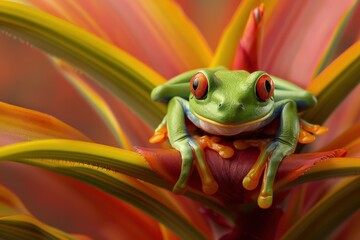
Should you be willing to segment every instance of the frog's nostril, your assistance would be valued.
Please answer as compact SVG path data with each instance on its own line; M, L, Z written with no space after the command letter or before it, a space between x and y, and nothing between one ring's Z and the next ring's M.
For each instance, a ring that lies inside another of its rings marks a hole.
M218 108L221 108L222 107L222 103L219 103Z

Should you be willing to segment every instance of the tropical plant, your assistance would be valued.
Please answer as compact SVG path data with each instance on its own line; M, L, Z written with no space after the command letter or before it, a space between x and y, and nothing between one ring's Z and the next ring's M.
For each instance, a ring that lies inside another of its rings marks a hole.
M0 233L0 238L7 239L276 239L316 239L330 236L334 239L357 239L360 235L357 223L359 219L360 195L359 125L360 33L358 26L360 8L359 1L313 1L265 0L263 4L249 0L237 1L105 0L68 0L60 1L28 0L26 5L20 1L0 0L0 27L6 34L28 44L20 43L4 35L0 38L1 56L0 72L2 100L8 103L0 103L0 173ZM149 145L148 140L166 112L166 106L151 101L150 92L157 85L178 74L191 69L224 66L232 69L263 70L306 88L318 97L318 106L302 114L301 118L330 127L329 133L306 146L300 145L295 153L284 159L276 176L274 204L268 209L260 209L255 201L260 190L246 191L240 183L258 156L259 150L255 148L238 149L231 160L224 159L216 152L206 148L206 161L220 188L214 195L202 193L200 178L195 170L189 182L189 189L182 195L173 194L170 190L178 177L181 165L180 155L167 144ZM39 48L43 53L28 46Z

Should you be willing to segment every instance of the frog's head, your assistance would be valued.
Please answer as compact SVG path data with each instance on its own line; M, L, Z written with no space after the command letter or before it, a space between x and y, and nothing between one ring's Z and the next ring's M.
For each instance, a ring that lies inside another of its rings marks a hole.
M223 125L238 125L259 122L264 120L272 115L274 107L274 84L270 76L262 71L258 71L251 73L241 70L237 71L221 70L201 70L194 75L190 82L190 89L191 91L189 99L190 109L194 115L202 120L216 124Z

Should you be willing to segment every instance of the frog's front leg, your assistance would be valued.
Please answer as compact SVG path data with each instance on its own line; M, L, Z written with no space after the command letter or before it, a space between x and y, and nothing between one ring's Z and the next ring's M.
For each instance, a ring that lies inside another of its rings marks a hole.
M205 193L212 194L216 192L218 188L218 186L212 175L204 158L203 150L197 141L190 136L186 127L185 120L185 112L188 108L188 101L178 97L174 97L169 101L167 119L168 137L171 145L181 153L182 163L180 175L172 190L176 193L182 193L186 188L188 179L192 171L195 159L195 165L198 171L202 181L202 188Z
M273 195L273 184L279 166L283 158L295 151L299 130L299 123L296 103L292 100L284 100L276 103L275 108L276 114L279 115L281 124L277 136L263 148L255 164L243 180L243 185L246 189L251 190L255 189L257 186L262 173L264 170L264 175L261 190L258 199L258 205L262 208L268 208L272 205Z

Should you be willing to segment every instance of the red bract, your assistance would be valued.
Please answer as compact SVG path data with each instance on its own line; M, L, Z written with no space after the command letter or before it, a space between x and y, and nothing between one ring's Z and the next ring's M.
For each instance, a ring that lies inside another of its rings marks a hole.
M217 152L209 149L204 150L207 162L212 173L220 188L213 196L221 201L225 206L236 209L243 204L253 204L256 197L259 191L259 186L256 190L250 191L245 190L242 185L242 181L255 162L259 154L259 150L255 148L243 150L236 150L233 157L226 159L222 158ZM281 189L295 180L321 161L325 161L331 158L346 156L346 150L339 149L331 151L303 154L294 154L290 155L283 160L278 171L275 184L275 189ZM157 149L136 147L136 151L144 156L154 171L155 171L172 185L176 182L181 170L181 156L178 151L171 149ZM201 192L201 180L196 170L194 170L192 176L188 182L190 189Z

